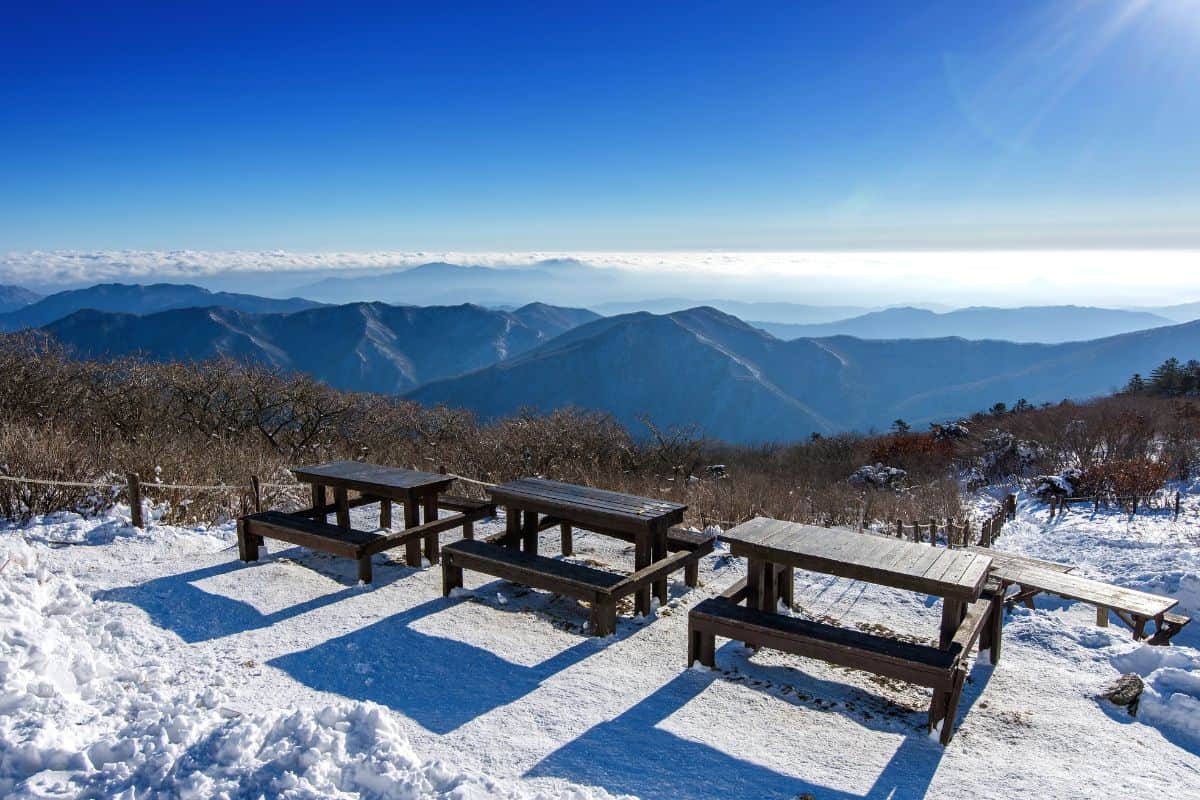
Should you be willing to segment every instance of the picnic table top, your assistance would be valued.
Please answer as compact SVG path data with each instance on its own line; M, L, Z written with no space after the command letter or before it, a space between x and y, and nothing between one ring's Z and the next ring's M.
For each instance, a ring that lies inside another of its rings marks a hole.
M720 539L730 545L733 555L760 558L773 563L944 597L973 600L980 596L992 562L989 556L965 550L946 548L761 517L757 517L721 534Z
M536 478L522 478L488 489L495 502L563 517L585 526L589 522L613 525L621 529L643 530L662 524L675 524L681 521L688 506L682 504L595 488Z
M441 491L448 487L455 478L444 474L424 472L353 461L335 461L327 463L290 469L299 482L344 488L377 495L391 495L418 490L422 492Z

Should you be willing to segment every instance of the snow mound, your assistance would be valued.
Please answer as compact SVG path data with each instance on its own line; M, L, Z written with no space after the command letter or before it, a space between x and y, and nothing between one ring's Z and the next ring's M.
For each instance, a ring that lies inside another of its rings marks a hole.
M0 797L113 796L348 798L522 797L525 793L439 762L419 759L391 712L370 702L344 702L317 710L247 713L236 711L237 694L227 686L218 664L198 660L196 671L208 675L205 688L183 689L180 678L154 655L173 646L163 633L122 622L83 592L69 574L50 573L31 546L12 536L0 544L0 738ZM573 788L563 796L579 798L607 796Z
M1200 745L1200 652L1187 647L1159 647L1144 645L1138 649L1112 657L1113 665L1122 672L1135 672L1143 678L1144 688L1138 705L1137 716L1144 723L1156 727L1172 738L1185 741L1194 746Z

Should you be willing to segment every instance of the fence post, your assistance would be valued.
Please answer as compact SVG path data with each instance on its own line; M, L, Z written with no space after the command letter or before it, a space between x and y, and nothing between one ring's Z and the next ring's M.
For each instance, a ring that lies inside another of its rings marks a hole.
M935 547L937 543L938 524L935 519L931 518L929 524L929 543Z
M144 528L144 523L141 494L140 487L140 480L137 473L132 472L127 474L128 493L131 513L131 524L137 528Z
M1178 520L1180 514L1181 506L1181 496L1179 491L1177 491L1175 496L1174 505L1174 519Z
M259 513L262 511L261 502L261 486L259 477L256 475L251 475L252 501L252 506L255 513Z
M1100 496L1098 492L1094 498L1094 508L1093 513L1098 514L1100 506Z
M904 527L903 522L900 518L896 520L896 537L902 539L904 535Z
M1006 498L1006 506L1008 513L1008 520L1015 520L1016 514L1016 495L1013 493L1009 493Z
M1056 495L1051 495L1049 502L1049 519L1052 520L1054 519L1058 500Z

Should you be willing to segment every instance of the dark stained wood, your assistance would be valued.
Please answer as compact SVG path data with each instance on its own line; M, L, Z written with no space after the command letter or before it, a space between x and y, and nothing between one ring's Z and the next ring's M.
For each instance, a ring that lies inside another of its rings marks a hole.
M350 529L350 524L348 492L345 488L337 487L334 490L334 498L336 513L336 519L338 527L344 529Z
M573 555L573 533L571 524L568 522L559 522L560 532L560 539L561 551L563 555L569 557Z
M540 479L522 479L488 489L495 502L555 516L586 528L596 527L600 533L615 529L636 534L651 529L662 521L669 525L681 523L687 507L680 504Z
M276 511L269 511L242 517L243 528L247 533L262 537L272 538L338 555L356 559L362 556L365 546L378 538L378 534L351 529L345 529L325 523L295 516Z
M951 740L966 673L965 658L989 619L998 599L992 598L974 603L946 648L934 648L816 622L777 614L738 605L736 598L744 592L748 594L755 578L750 578L745 588L732 587L724 596L708 599L695 606L689 614L688 643L688 665L698 662L715 668L715 636L752 641L755 645L768 647L933 688L928 720L930 731L940 726L939 739L944 746Z
M732 555L758 558L777 564L820 572L943 597L972 600L978 597L987 578L991 560L988 556L966 550L939 548L882 537L867 536L848 531L811 526L758 517L721 534L720 538L730 545Z
M354 490L373 495L401 500L406 493L413 492L422 495L431 492L445 491L455 479L444 475L352 461L336 461L318 465L292 468L297 481Z
M410 537L405 540L405 562L409 567L417 568L421 567L421 539ZM416 528L420 524L419 517L419 511L415 498L410 495L404 495L404 529Z
M819 659L842 666L867 670L925 686L949 686L951 682L948 672L957 662L961 654L958 650L940 649L817 622L748 608L718 597L702 601L691 610L688 620L727 638L741 638L750 632L762 646Z
M422 526L429 531L423 539L424 544L425 556L431 565L439 564L439 541L438 532L432 524L437 522L439 517L439 510L438 495L434 493L425 495L422 500Z

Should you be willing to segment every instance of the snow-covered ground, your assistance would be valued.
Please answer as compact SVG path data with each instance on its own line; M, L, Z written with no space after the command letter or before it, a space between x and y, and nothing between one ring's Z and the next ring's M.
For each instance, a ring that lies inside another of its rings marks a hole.
M597 640L582 634L587 614L577 603L467 573L468 592L443 600L438 569L409 570L397 558L377 557L373 586L355 586L353 562L268 541L269 556L253 566L238 562L232 528L186 529L156 525L138 532L116 513L90 520L61 514L0 535L0 796L29 797L502 797L585 798L633 795L648 798L1188 797L1200 795L1200 635L1200 620L1164 649L1135 645L1119 622L1097 629L1091 607L1043 599L1037 610L1017 609L1006 622L1001 664L976 663L962 703L959 731L947 749L925 735L928 691L816 662L719 641L717 670L685 669L686 609L740 578L744 565L720 552L704 560L698 591L672 582L672 601L647 622L622 616L616 636ZM1072 513L1050 524L1044 507L1024 499L997 546L1081 565L1079 573L1181 597L1181 613L1200 613L1200 493L1192 486L1180 522L1161 514ZM851 581L798 573L796 600L806 614L923 639L936 635L938 611L935 600ZM1126 670L1144 674L1149 686L1136 719L1096 695ZM622 542L579 532L576 556L628 569L633 556ZM359 509L358 523L369 525L371 509Z

